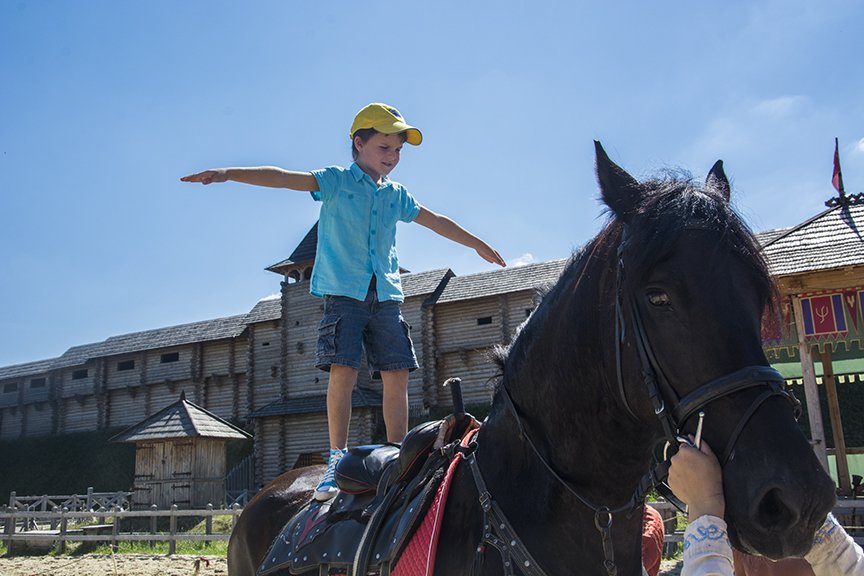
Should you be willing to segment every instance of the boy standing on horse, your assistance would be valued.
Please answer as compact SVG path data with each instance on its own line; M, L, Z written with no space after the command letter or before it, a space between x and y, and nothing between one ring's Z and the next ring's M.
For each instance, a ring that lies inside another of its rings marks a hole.
M449 239L474 249L483 260L503 266L507 265L497 251L444 215L438 214L420 205L404 186L387 178L399 161L403 144L420 145L423 137L418 129L407 124L397 109L384 104L375 103L365 106L355 117L350 133L354 163L348 169L336 166L310 172L294 172L275 167L228 168L213 169L183 177L182 181L207 183L231 181L310 192L314 200L322 202L319 223L317 252L311 280L311 294L324 298L324 314L319 327L316 366L329 372L327 403L330 455L327 469L314 494L317 500L327 500L335 494L334 467L346 451L353 389L356 383L361 360L361 350L365 349L369 369L383 380L383 413L389 442L401 442L407 432L408 412L407 384L409 372L419 367L407 326L401 314L400 303L404 300L395 243L396 223L414 221Z

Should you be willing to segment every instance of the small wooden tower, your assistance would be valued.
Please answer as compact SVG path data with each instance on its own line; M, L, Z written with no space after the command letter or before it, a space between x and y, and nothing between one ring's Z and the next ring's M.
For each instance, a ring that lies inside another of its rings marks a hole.
M161 509L169 508L173 503L182 509L203 509L209 502L218 507L224 502L226 466L225 445L228 440L243 440L250 438L250 434L187 400L183 391L179 400L112 438L113 442L134 442L136 447L135 482L133 497L133 508L147 508L154 504Z

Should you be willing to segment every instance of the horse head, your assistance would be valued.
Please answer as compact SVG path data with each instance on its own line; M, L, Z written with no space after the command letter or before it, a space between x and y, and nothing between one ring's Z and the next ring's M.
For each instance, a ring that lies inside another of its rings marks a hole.
M755 238L729 205L730 187L721 162L715 164L703 185L677 177L639 182L609 159L601 145L596 142L597 170L602 196L613 215L608 233L618 242L616 273L617 358L607 357L607 365L615 363L618 376L611 386L632 418L649 424L659 437L667 426L675 433L695 433L698 411L704 412L703 436L721 459L730 539L737 548L775 558L804 554L812 544L813 535L834 503L834 484L825 473L796 422L796 402L783 389L782 379L769 367L761 345L760 318L776 292ZM659 392L658 402L650 400L650 384L646 387L646 371Z

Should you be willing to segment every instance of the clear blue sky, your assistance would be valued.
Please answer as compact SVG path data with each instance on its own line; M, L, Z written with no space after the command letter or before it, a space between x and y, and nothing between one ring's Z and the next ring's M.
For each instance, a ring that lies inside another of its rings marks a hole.
M475 1L402 2L6 1L0 2L0 366L54 357L74 346L125 333L245 313L261 298L278 292L280 277L263 269L287 257L316 220L319 205L303 193L230 184L204 186L180 183L180 176L212 166L269 164L302 171L350 161L348 130L355 111L372 100L394 104L426 137L421 147L407 147L392 178L405 184L422 204L451 217L496 247L509 263L563 258L596 233L604 221L593 175L593 139L601 139L613 159L639 177L667 167L684 167L701 179L716 159L724 158L738 209L756 230L792 226L821 211L834 192L830 182L835 135L839 140L847 192L864 192L864 75L862 71L864 4L858 0L537 2ZM450 266L458 275L492 269L472 252L412 223L399 228L401 265L415 272Z

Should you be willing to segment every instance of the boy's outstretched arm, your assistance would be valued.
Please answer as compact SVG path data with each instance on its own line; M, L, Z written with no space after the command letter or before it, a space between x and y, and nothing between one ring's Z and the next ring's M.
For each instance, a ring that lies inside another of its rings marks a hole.
M225 168L212 169L182 177L181 182L199 182L206 185L211 183L224 182L229 180L253 185L277 188L284 188L301 191L315 191L319 190L317 181L311 173L288 171L277 167L266 166L260 167Z
M499 253L485 242L472 234L446 216L433 212L422 206L420 211L414 221L444 237L466 246L474 249L484 260L505 267L506 263Z

